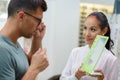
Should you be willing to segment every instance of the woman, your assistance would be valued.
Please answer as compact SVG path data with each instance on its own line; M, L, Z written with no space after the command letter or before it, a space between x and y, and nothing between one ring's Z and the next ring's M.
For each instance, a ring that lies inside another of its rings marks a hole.
M102 12L94 12L89 15L88 16L85 21L84 26L83 35L85 39L87 45L82 47L74 48L72 51L66 66L64 69L60 78L60 80L104 80L102 79L107 80L118 80L118 71L117 64L118 66L117 58L113 55L111 51L111 47L113 46L113 43L110 36L110 31L111 33L107 18L106 17ZM109 37L109 39L97 64L95 68L94 72L100 73L103 75L91 75L80 69L81 66L84 60L84 59L89 51L91 46L92 46L94 40L97 35L104 35Z

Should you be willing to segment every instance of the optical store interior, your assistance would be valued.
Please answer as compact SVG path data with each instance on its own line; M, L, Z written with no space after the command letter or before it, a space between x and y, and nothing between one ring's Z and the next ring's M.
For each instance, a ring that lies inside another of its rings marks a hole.
M66 64L72 50L74 48L79 46L80 47L86 45L85 40L83 36L83 24L85 20L85 19L91 12L98 11L105 13L109 21L109 23L111 27L111 38L113 39L114 43L113 51L119 60L120 60L120 51L118 50L118 46L117 44L119 40L120 34L120 13L116 13L115 14L114 9L120 9L120 5L119 7L115 7L115 0L46 0L48 6L48 10L44 13L43 21L46 25L46 32L45 36L43 40L43 47L47 49L47 54L46 52L49 62L49 66L42 72L36 77L36 80L48 80L48 78L52 77L52 76L61 74ZM0 29L3 27L7 19L7 8L9 1L10 0L0 0ZM33 38L28 39L22 37L18 40L21 46L28 51L30 50L31 43L31 39Z

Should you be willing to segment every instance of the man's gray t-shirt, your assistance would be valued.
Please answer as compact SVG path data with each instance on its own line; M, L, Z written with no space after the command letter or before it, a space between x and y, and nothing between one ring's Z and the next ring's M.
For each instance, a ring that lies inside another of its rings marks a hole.
M0 80L21 80L21 79L27 70L29 66L27 58L25 53L19 44L17 44L17 46L9 40L9 39L2 35L0 35Z

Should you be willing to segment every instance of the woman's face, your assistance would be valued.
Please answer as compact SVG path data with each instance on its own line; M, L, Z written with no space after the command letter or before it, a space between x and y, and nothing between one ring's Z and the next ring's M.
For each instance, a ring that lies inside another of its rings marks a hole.
M91 46L92 45L94 40L97 34L98 35L103 35L104 33L101 29L99 25L100 24L99 20L96 20L98 19L94 16L91 16L87 17L87 18L84 24L83 31L83 35L85 39L87 45L88 44L90 48Z

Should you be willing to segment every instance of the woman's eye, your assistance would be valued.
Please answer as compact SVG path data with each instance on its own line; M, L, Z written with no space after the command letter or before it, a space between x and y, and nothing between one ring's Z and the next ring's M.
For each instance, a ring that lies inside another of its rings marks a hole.
M88 29L84 26L83 29L84 30Z
M96 29L92 28L91 29L92 32L96 31Z

